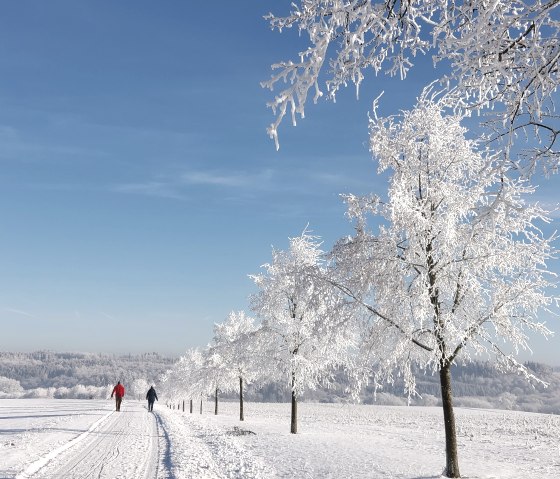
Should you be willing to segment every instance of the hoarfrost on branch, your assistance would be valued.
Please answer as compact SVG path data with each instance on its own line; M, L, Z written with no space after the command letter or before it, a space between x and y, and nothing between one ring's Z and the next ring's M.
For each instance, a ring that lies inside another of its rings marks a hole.
M339 240L331 253L334 266L330 280L354 301L357 307L370 315L362 333L362 360L364 364L376 364L378 378L391 379L395 369L410 380L408 387L414 389L413 377L409 373L410 363L435 372L461 358L465 360L475 355L490 354L509 370L515 369L532 379L530 371L515 360L515 352L529 348L528 332L533 331L548 336L553 334L538 317L538 312L552 308L555 299L549 295L555 284L555 275L547 269L547 263L556 257L555 236L545 238L538 225L548 221L547 212L527 197L535 190L527 180L509 177L503 170L496 154L482 148L479 142L466 139L461 115L442 116L442 105L423 97L415 108L399 116L370 121L370 149L379 163L379 171L392 171L387 203L381 203L374 197L345 196L349 214L356 224L355 235ZM374 234L368 226L368 217L377 216L379 231ZM503 343L509 343L510 351L504 348Z
M267 131L278 147L278 128L286 113L290 112L294 125L297 114L303 118L309 90L314 89L314 102L323 95L320 74L325 75L326 98L334 99L341 86L354 83L357 92L368 70L404 78L420 56L429 55L439 73L440 86L446 91L449 105L462 111L479 112L496 139L503 140L507 153L518 135L528 140L527 151L514 160L528 171L532 171L539 162L547 169L556 167L560 159L557 140L560 130L555 104L559 79L560 39L560 0L474 0L468 1L446 0L299 0L292 2L289 14L283 17L270 14L266 17L272 28L279 31L292 27L309 36L309 47L299 54L299 61L284 61L273 65L274 74L262 87L280 90L269 104L276 118Z

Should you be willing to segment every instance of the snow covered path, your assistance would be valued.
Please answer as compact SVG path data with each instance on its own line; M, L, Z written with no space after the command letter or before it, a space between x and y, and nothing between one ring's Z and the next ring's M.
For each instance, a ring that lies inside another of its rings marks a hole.
M113 411L113 402L79 400L75 401L49 400L3 400L0 404L0 478L31 479L193 479L268 479L277 477L273 469L247 449L238 438L222 427L201 423L198 416L182 414L157 403L153 414L148 412L144 402L124 401L120 412Z
M147 412L146 408L135 402L125 402L120 412L109 413L85 432L66 445L54 451L55 456L50 462L48 456L32 464L17 478L44 479L83 479L87 478L110 479L154 479L158 477L159 449L158 426L154 415ZM40 467L45 462L45 467Z

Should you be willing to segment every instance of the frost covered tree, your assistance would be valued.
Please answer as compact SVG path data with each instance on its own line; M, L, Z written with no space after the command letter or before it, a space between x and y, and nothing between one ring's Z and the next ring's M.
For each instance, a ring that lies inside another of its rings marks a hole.
M267 15L271 27L279 31L293 27L309 39L307 48L299 53L297 60L283 61L273 65L274 74L262 86L280 89L269 105L277 118L267 131L278 145L277 129L286 113L290 112L294 125L297 115L303 117L310 89L316 102L324 93L320 84L325 79L327 97L333 99L341 86L353 83L358 91L368 71L404 78L415 63L426 57L434 63L443 87L447 89L453 106L473 111L484 110L496 131L495 137L513 139L516 133L525 133L529 138L538 136L526 165L533 168L537 159L547 166L556 166L560 159L558 140L560 129L554 107L559 82L560 34L560 2L556 0L416 0L295 0L285 16Z
M167 398L175 400L186 397L190 399L192 413L192 403L193 399L200 399L202 402L202 397L206 395L207 391L207 385L202 383L200 371L202 367L204 359L202 353L198 348L187 350L185 355L181 356L171 369L166 373L162 381L163 392Z
M244 311L236 312L232 311L224 322L214 325L214 337L213 341L216 348L220 351L220 355L224 358L226 366L231 375L230 381L238 382L239 387L240 421L244 421L243 392L245 384L255 379L256 375L255 355L253 349L253 336L257 328L253 317L246 315Z
M133 381L131 389L133 396L138 400L145 399L147 391L148 391L149 387L147 380L142 378L138 378Z
M386 201L375 196L359 197L347 194L348 216L355 221L355 234L338 242L333 249L333 282L352 299L359 311L369 314L368 322L363 324L362 361L375 366L376 381L391 381L395 372L405 379L409 392L415 392L414 368L439 374L446 436L446 476L460 478L450 368L457 360L467 361L480 354L493 357L504 370L514 370L530 379L537 380L527 368L515 359L518 350L529 348L529 332L550 335L551 331L538 318L538 313L555 305L550 293L556 275L547 271L547 262L555 256L554 237L546 238L538 227L548 221L547 214L538 204L527 199L534 189L526 180L508 177L502 170L496 154L482 148L479 141L467 139L461 115L443 116L441 105L422 97L415 109L396 117L370 120L370 148L382 171L388 170L392 174ZM367 220L369 216L375 216L378 231L374 233Z
M255 339L261 359L268 358L268 362L272 362L272 369L282 378L288 379L291 390L291 433L297 433L297 404L298 398L306 388L315 388L323 381L328 379L332 369L343 362L348 341L345 336L345 329L335 327L334 319L339 310L339 303L341 296L329 283L319 279L325 274L319 239L305 231L300 236L290 239L290 246L288 251L272 250L272 263L263 265L265 272L251 277L260 291L252 296L252 309L261 320L261 326ZM274 377L270 371L270 378Z
M216 344L211 344L203 352L203 361L202 366L199 370L199 383L202 391L206 390L214 394L214 414L218 415L218 396L220 391L227 391L231 386L231 382L232 372L227 361L227 357L222 349Z

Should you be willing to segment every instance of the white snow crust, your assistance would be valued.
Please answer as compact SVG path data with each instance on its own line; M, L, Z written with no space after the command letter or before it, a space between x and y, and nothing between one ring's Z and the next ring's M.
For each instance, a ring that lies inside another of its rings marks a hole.
M404 407L303 403L299 405L300 418L299 435L289 434L289 404L245 403L245 422L239 422L237 403L220 403L220 415L214 416L212 403L204 403L204 414L199 414L198 408L191 414L156 403L153 414L148 412L143 402L125 400L120 413L113 412L113 401L87 400L19 399L0 401L0 478L42 479L65 478L167 478L171 479L274 478L367 478L440 479L445 458L441 408ZM538 479L560 477L560 416L509 411L456 408L461 476L470 479Z

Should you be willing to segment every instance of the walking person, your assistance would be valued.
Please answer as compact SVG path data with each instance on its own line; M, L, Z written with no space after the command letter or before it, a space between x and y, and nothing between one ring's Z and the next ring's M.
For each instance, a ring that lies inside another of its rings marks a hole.
M123 385L118 380L117 386L116 384L111 394L112 399L114 395L115 396L116 406L116 411L120 411L120 407L122 402L122 400L125 394L125 389Z
M148 401L148 412L153 411L153 407L155 399L156 400L158 400L157 394L153 386L151 386L147 393L146 398Z

